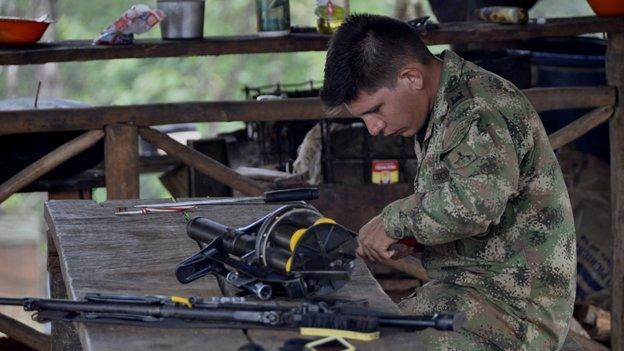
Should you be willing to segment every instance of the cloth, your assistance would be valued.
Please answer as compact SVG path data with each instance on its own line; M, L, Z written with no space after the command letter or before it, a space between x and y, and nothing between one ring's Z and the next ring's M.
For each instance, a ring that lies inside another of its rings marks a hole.
M395 239L413 236L425 246L422 262L432 282L420 288L400 305L406 313L427 313L445 311L465 312L468 318L467 326L455 334L430 331L420 333L430 349L456 350L555 350L561 348L565 338L574 303L576 255L575 230L571 205L560 168L538 115L524 95L509 82L461 58L451 51L445 51L442 75L433 109L428 121L424 138L415 142L419 166L414 184L415 194L389 204L382 212L386 234Z

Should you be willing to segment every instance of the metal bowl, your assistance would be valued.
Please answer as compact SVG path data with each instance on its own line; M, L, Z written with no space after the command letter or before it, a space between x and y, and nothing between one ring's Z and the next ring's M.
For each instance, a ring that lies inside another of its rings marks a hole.
M616 16L624 16L624 1L620 0L588 0L588 2L593 11L599 16L603 17Z
M41 38L51 22L39 20L11 17L0 17L0 45L28 45L37 43Z
M198 39L203 37L204 11L205 4L204 0L158 0L157 5L158 9L164 11L166 15L165 19L160 24L162 39Z

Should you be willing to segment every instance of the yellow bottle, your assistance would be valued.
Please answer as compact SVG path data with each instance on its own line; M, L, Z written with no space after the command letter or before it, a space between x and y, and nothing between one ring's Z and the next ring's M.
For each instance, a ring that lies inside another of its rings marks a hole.
M333 34L343 22L348 15L347 11L345 8L343 0L317 0L317 4L315 9L315 13L317 17L317 25L319 32L327 34Z

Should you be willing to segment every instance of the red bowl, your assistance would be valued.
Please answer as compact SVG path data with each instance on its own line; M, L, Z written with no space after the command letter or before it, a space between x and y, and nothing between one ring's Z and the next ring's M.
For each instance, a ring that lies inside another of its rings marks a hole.
M599 16L607 17L608 16L624 16L624 0L588 0L588 2L593 11Z
M29 19L10 17L0 17L0 45L24 45L33 44L39 41L51 22L43 21L38 21Z

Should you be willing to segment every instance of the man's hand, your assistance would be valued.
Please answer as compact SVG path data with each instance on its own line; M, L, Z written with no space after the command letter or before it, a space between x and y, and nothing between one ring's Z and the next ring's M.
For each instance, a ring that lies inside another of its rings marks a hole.
M358 236L359 247L356 252L361 257L373 261L384 261L390 259L396 252L388 249L390 245L397 242L397 240L391 238L386 234L381 216L379 215L372 219L360 229Z

